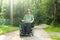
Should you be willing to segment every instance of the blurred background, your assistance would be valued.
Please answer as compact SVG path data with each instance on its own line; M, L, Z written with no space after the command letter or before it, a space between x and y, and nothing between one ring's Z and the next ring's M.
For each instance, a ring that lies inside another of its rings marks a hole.
M20 19L21 21L23 17L26 12L27 9L30 8L32 12L30 13L34 14L35 18L35 24L37 25L43 23L51 25L50 24L56 25L60 23L59 19L60 21L60 7L59 3L60 5L60 0L0 0L0 25L5 24L6 25L10 25L19 26Z
M50 34L51 33L55 34L55 35L52 35L52 37L51 38L55 40L60 40L60 36L59 35L60 35L60 0L0 0L0 34L4 34L8 32L15 31L15 30L19 30L20 28L19 26L20 25L20 22L23 18L25 14L27 13L27 10L28 8L31 9L31 12L34 15L34 18L35 18L35 26L40 25L40 24L45 24L49 26L47 27L44 30ZM56 33L56 34L55 34Z

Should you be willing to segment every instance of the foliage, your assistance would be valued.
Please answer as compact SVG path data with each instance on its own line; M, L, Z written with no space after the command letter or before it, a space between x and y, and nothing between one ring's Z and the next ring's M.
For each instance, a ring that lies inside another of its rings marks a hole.
M19 1L15 0L14 0L13 5L13 25L18 26L20 21L24 18L22 17L28 12L26 12L29 7L31 9L31 13L34 14L35 20L35 24L45 23L49 25L53 23L54 19L53 21L54 15L54 0L17 0ZM2 0L5 2L3 3L2 4L2 8L1 7L0 9L2 9L2 14L3 12L4 14L5 15L1 15L6 19L4 20L8 20L4 22L6 23L4 24L10 24L10 19L11 21L10 16L10 7L9 0L4 1L6 0ZM57 16L56 20L57 18L57 23L60 24L60 20L59 22L60 18L60 0L58 0L57 9ZM0 4L0 6L1 6L1 5Z
M4 25L5 23L5 19L2 19L0 16L0 25Z

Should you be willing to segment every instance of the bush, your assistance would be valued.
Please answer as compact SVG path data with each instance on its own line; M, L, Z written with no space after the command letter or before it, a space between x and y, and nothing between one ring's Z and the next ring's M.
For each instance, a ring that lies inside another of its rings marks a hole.
M5 24L6 25L10 25L10 19L6 19Z
M0 25L4 25L5 23L5 19L0 18Z

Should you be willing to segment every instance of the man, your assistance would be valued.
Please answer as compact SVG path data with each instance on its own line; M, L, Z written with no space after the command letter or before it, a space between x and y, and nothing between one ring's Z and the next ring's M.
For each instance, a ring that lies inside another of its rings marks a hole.
M22 21L22 22L29 23L33 23L34 21L34 17L31 13L31 10L29 9L28 8L27 13L24 17Z
M26 23L22 26L28 25L27 26L22 28L25 30L22 30L26 33L23 34L29 34L31 30L31 24L32 26L34 21L34 17L31 13L31 10L29 8L27 11L27 15L26 13L22 21L22 22Z

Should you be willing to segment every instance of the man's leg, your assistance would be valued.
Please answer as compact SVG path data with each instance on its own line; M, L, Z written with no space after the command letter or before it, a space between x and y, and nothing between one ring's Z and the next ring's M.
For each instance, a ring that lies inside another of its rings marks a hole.
M26 27L26 34L29 34L31 31L31 24L29 22Z

